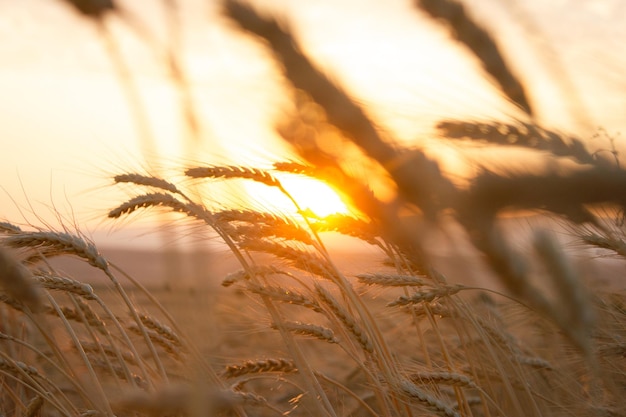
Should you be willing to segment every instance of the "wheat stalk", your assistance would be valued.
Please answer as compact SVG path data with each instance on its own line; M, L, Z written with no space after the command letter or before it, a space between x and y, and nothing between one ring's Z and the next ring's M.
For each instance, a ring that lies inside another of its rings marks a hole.
M25 375L30 377L37 378L43 380L47 379L40 373L36 367L29 365L25 364L24 362L11 360L6 358L0 358L0 370L7 372L12 373L23 376Z
M148 336L151 341L159 345L168 353L173 357L178 360L182 360L183 356L180 348L167 337L158 332L154 330L147 329L136 324L137 323L133 323L128 326L129 330L135 334L143 336L144 334Z
M153 317L143 314L138 314L139 318L144 325L149 329L153 330L160 335L176 346L182 347L183 343L179 336L168 326L160 322Z
M160 193L151 193L143 195L137 196L115 208L109 211L108 216L110 218L118 218L124 215L129 214L141 208L146 208L154 206L160 206L167 207L176 212L187 213L187 214L191 213L187 204L180 201L170 194Z
M43 288L61 291L77 295L87 300L95 300L96 296L91 285L66 277L39 272L34 278L38 282L40 283Z
M450 372L420 372L409 375L409 379L416 384L423 384L428 383L446 385L463 387L468 388L478 388L471 378L462 374Z
M309 323L285 321L280 324L272 324L272 328L277 329L281 326L285 329L295 334L314 337L314 338L326 341L330 343L339 343L339 340L334 336L334 332L329 328Z
M151 341L162 347L165 352L169 353L173 357L178 360L182 360L182 353L179 347L172 343L168 338L153 330L149 330L139 326L135 323L130 324L127 329L140 336L147 335Z
M90 358L90 363L93 367L109 373L114 376L121 379L131 382L138 387L147 390L149 386L148 382L140 376L134 373L128 372L125 366L113 365L107 360L103 360L100 358ZM87 352L87 354L94 353L91 351Z
M45 311L48 314L57 316L61 314L68 320L82 323L83 316L88 325L96 329L100 333L104 335L108 333L105 322L101 319L92 311L88 311L81 307L82 315L77 310L63 306L58 310L48 305ZM85 307L89 308L86 304Z
M40 231L33 231L29 232L23 232L10 235L2 239L5 245L16 248L30 248L38 251L38 253L46 257L68 254L75 255L86 260L91 265L97 268L104 270L108 268L108 263L104 257L100 254L94 244L78 236L62 232Z
M349 331L356 339L359 343L363 350L369 353L374 353L374 347L369 338L362 328L354 319L327 290L320 285L316 284L315 286L317 295L323 303L323 304L327 306L332 313Z
M453 295L466 288L465 286L458 284L457 285L447 286L443 286L422 291L419 291L409 296L401 296L386 305L389 307L398 306L403 306L422 303L425 302L431 302L443 297L447 297Z
M188 414L195 411L200 412L204 415L216 415L232 411L238 411L238 406L244 405L263 406L270 407L264 397L253 393L213 388L206 390L199 387L191 387L187 385L174 384L151 393L140 391L128 393L114 404L116 409L126 412L139 412L143 415L160 416L164 414L171 415ZM203 401L197 401L198 397Z
M293 361L289 359L280 358L276 359L271 358L269 359L250 361L246 361L242 364L230 365L226 366L224 370L219 374L225 378L234 378L249 374L275 372L282 373L298 372Z
M513 357L514 361L522 365L530 367L535 369L551 371L555 369L554 368L551 363L546 360L542 358L517 355Z
M291 274L276 267L272 265L251 265L247 268L230 273L224 278L222 282L222 286L228 287L239 281L244 280L249 280L254 277L265 277L271 275L281 275L290 276Z
M0 352L0 374L4 374L15 379L28 388L32 390L45 399L50 404L60 412L70 416L70 412L60 400L71 406L71 403L63 393L59 386L39 371L36 367L27 364L21 361L17 361L10 358L3 352ZM56 395L52 395L53 391Z
M291 262L293 266L304 271L312 273L327 279L334 280L335 276L334 268L329 267L324 259L314 253L301 250L291 247L285 244L266 240L254 239L256 240L245 240L239 243L239 247L244 250L269 253L281 258L285 259Z
M185 175L186 175L192 178L234 178L247 179L263 183L269 186L274 186L282 189L282 185L278 180L265 170L240 166L230 166L213 166L189 168L185 170Z
M362 274L356 275L357 279L362 283L368 285L376 285L394 287L414 286L419 287L430 284L420 277L411 275L388 274L378 273L368 273L366 274Z
M521 355L522 351L517 340L510 334L506 330L491 324L485 319L479 316L470 317L472 323L475 325L478 331L478 341L483 343L489 340L495 343L506 351L516 355Z
M135 173L128 173L114 176L114 181L117 183L131 183L137 185L154 187L157 188L162 189L171 193L183 195L179 189L173 184L165 180L151 176L147 176Z
M297 241L307 244L313 245L314 241L310 234L298 224L290 219L270 213L265 213L249 210L225 210L214 214L217 221L226 223L241 222L251 225L237 227L236 232L242 239L251 239L274 236Z
M108 357L117 359L121 358L124 362L133 365L137 365L137 358L129 351L120 351L117 346L111 345L105 345L101 343L90 342L86 341L81 341L80 344L83 350L87 353L102 353Z
M439 415L447 417L460 417L459 413L450 406L442 402L442 401L416 386L415 384L407 380L399 381L399 390L411 398L415 398L421 403L425 404L429 409L435 412Z
M95 245L78 236L67 233L38 231L36 232L25 232L6 237L3 241L9 246L21 248L30 248L37 251L37 256L56 256L66 254L74 255L86 260L91 265L103 271L115 287L118 293L124 301L136 323L141 323L132 302L118 280L109 268L109 263L98 251ZM142 333L145 341L153 356L155 362L159 367L162 375L166 378L166 373L151 342L150 338L142 325L139 329ZM85 294L90 294L86 287L75 287L70 280L60 285L68 285L67 289L74 289L78 291L85 290ZM94 296L100 305L109 313L110 317L114 319L113 314L109 311L101 300ZM140 362L144 376L146 371ZM123 337L127 336L125 332L121 331ZM71 329L68 323L66 328ZM119 323L115 324L121 329Z
M308 176L308 177L317 178L317 174L319 171L316 167L311 165L291 161L289 162L277 162L273 163L273 167L278 171L296 174L300 174Z
M559 295L560 304L551 310L554 319L561 327L565 333L576 345L589 354L592 348L591 334L594 326L594 319L592 310L590 306L586 292L581 283L577 272L571 263L566 259L554 237L547 232L535 232L534 246L541 259L546 266L549 274L552 278L555 288Z
M354 237L376 246L382 246L378 239L379 235L372 223L352 217L352 216L340 214L332 214L318 219L310 224L316 232L327 231L334 231L345 235Z
M75 380L61 368L53 359L49 357L36 347L28 343L24 340L0 332L0 340L10 341L19 345L36 354L38 358L43 358L51 368L58 372L78 390L83 396L85 394ZM37 378L39 372L36 368L10 358L2 351L0 353L5 359L0 358L0 370L19 377L18 372L22 377L29 378ZM63 392L60 387L55 385L49 379L42 376L43 380L48 382L52 391L48 389L38 391L38 395L59 410L65 410L61 402L73 410L72 402ZM33 386L36 381L32 380Z
M249 283L247 287L249 291L261 295L266 296L274 300L290 304L299 305L317 312L324 312L318 302L293 289L286 289L281 287L277 287L265 285L261 285L253 283Z
M602 356L607 356L626 357L626 342L615 342L613 343L608 343L602 346L598 347L598 354Z

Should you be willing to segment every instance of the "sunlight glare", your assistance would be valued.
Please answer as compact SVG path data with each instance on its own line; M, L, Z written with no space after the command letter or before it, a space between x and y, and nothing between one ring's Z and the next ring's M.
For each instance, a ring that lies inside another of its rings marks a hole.
M312 178L300 177L290 177L281 180L283 185L292 196L296 200L303 210L310 210L316 215L322 217L337 213L347 213L349 210L338 194L329 186L323 182Z
M321 181L311 178L294 175L288 175L282 176L276 175L280 180L283 186L299 205L301 210L307 212L309 211L316 216L323 217L333 214L340 213L345 214L349 212L349 209L337 193L329 186ZM252 199L254 203L262 205L264 210L288 214L296 212L292 202L275 188L270 188L263 184L255 183L246 183L244 187L247 195L248 199Z

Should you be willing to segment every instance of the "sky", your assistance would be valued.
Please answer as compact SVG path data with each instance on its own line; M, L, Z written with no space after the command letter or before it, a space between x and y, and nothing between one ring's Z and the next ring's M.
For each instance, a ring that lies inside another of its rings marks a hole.
M219 16L217 0L178 0L179 40L172 40L171 12L154 0L120 1L126 20L106 18L104 32L91 22L81 18L60 0L0 1L0 219L17 223L40 223L75 225L92 234L106 235L120 228L105 220L106 212L129 197L128 190L113 186L111 176L131 169L179 177L183 166L224 162L262 166L291 155L274 131L274 124L289 102L278 69L261 43L241 33ZM438 26L425 18L408 1L340 0L298 1L294 0L258 1L252 3L288 22L306 52L343 87L397 140L410 145L434 143L432 125L442 119L504 120L517 113L483 74L479 65ZM615 138L620 147L626 127L626 24L626 6L620 0L480 1L467 2L476 18L496 34L506 54L529 88L540 124L580 135L608 147L607 135ZM195 136L184 122L180 89L165 70L158 52L173 44L186 73L199 128ZM459 160L448 148L435 148L452 167ZM130 75L132 89L123 80L123 71ZM605 130L600 139L592 139L600 126Z

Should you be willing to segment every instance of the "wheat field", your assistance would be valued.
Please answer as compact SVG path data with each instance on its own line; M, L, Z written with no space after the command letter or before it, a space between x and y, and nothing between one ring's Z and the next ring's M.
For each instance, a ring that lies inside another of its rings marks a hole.
M256 211L225 210L214 212L183 198L184 192L161 179L123 175L117 181L131 181L140 189L150 189L109 212L112 217L156 206L184 213L223 236L242 267L222 278L223 291L148 291L118 270L84 237L66 232L22 229L3 222L2 277L3 281L2 374L4 412L33 415L55 415L144 413L148 415L282 414L387 415L620 415L624 382L624 295L577 282L564 256L548 235L535 236L535 244L545 263L542 279L553 281L552 299L554 311L532 299L523 302L490 290L458 284L434 270L422 271L400 248L383 239L381 231L366 221L335 216L302 224L293 219ZM347 233L380 249L382 263L375 271L344 276L323 244L327 229ZM93 286L56 272L47 262L57 256L77 257L100 271L101 283ZM205 174L240 177L279 186L270 173L241 167L206 167ZM581 239L607 248L611 241L608 237L581 231Z
M181 164L178 175L170 179L148 170L115 173L112 183L130 196L107 207L109 220L123 225L146 212L168 212L193 235L218 239L238 266L224 276L209 277L220 284L190 290L145 288L146 277L132 276L104 255L93 241L74 227L52 230L44 225L0 221L0 416L327 416L618 416L626 414L626 301L621 274L607 278L613 285L604 285L598 269L585 271L570 255L556 231L546 227L532 227L523 247L505 224L511 212L539 213L581 247L618 259L626 257L624 218L626 173L615 150L608 159L588 147L586 140L538 126L525 86L511 70L491 35L471 18L461 2L419 0L415 6L448 29L452 38L475 56L499 90L524 115L509 123L443 119L436 127L443 140L479 143L506 149L513 146L535 152L555 164L540 173L502 172L481 165L469 182L455 182L436 157L417 147L405 147L386 138L364 109L305 55L288 26L242 2L227 0L221 11L241 32L262 41L271 57L280 65L293 94L291 111L275 128L298 156L266 167L231 164ZM305 209L280 181L286 175L324 181L340 193L352 211L320 217ZM277 191L292 204L290 213L268 210L250 200L243 208L215 198L213 191L225 184L251 183ZM67 1L87 18L101 25L102 16L115 10L112 2ZM450 246L461 240L477 257L471 262L460 256L437 261L435 238ZM367 249L347 268L341 251L329 242L339 234ZM90 279L69 274L55 264L57 258L71 258L90 266ZM388 185L395 197L384 200L370 185L377 180ZM467 279L486 270L490 279ZM338 141L335 147L322 146L331 137Z

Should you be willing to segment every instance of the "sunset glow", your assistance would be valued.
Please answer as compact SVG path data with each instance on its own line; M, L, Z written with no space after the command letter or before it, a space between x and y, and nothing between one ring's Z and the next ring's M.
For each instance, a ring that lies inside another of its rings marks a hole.
M283 185L298 203L303 211L309 210L317 216L322 217L337 213L346 214L349 210L337 193L330 187L324 183L311 178L295 178L287 178L282 181Z
M322 217L335 213L347 214L350 210L334 190L326 184L315 179L296 175L281 175L279 179L285 189L295 201L301 210L315 216ZM253 203L265 211L291 215L295 214L297 210L292 201L278 190L259 183L247 183L243 186Z
M184 166L190 163L267 165L294 156L275 130L289 96L278 67L264 43L235 30L219 13L213 2L190 0L180 2L181 46L177 51L191 92L186 105L179 85L159 59L156 50L168 44L168 28L155 1L119 1L123 9L135 14L162 45L154 47L115 16L105 22L126 66L128 79L124 82L97 27L58 1L19 0L0 4L0 98L0 137L3 147L0 157L2 218L22 218L17 208L39 203L95 219L109 202L121 199L107 185L106 173L147 168L157 176L161 166ZM461 172L463 159L452 145L439 146L432 126L443 118L501 119L512 111L474 62L435 25L403 1L384 2L366 1L358 3L330 1L308 2L260 2L289 22L304 51L360 104L391 139L430 148L447 170ZM538 23L587 19L593 38L573 39L564 25L543 26L567 67L593 122L613 134L623 127L623 80L617 76L626 66L621 53L605 54L601 61L587 59L599 43L609 42L606 51L617 49L610 41L623 38L619 15L609 22L613 2L591 2L607 6L599 9L560 8L533 1L526 6ZM348 210L338 196L323 183L296 177L285 179L285 186L302 207L320 216ZM557 96L548 76L529 72L523 74L530 85L536 87L540 121L571 129L562 113L567 110L549 104ZM511 19L477 1L476 12L502 32L502 44L517 52L521 34L510 31ZM260 200L267 204L276 198L270 189L253 185L242 199ZM189 128L189 108L196 115L197 127ZM276 209L281 211L290 205L280 203ZM135 93L136 104L128 99Z

